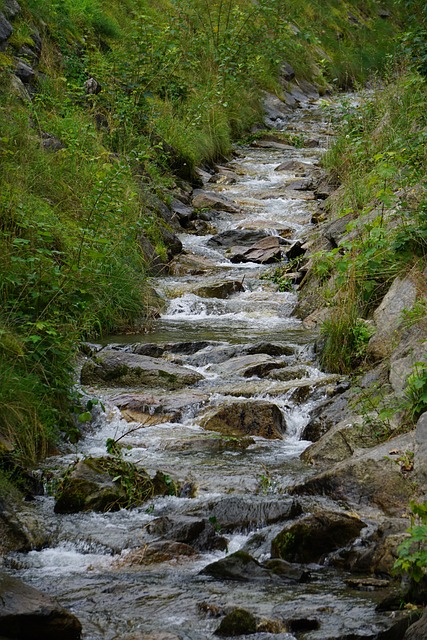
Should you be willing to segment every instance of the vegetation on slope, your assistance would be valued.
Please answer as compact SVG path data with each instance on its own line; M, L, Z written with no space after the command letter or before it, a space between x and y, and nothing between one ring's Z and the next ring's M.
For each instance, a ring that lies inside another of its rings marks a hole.
M195 167L228 156L233 140L262 118L261 90L281 92L280 75L283 60L292 63L299 77L313 81L323 90L334 84L343 88L365 80L372 70L381 67L394 44L395 22L374 0L291 0L262 0L255 4L250 0L163 0L157 3L150 0L57 0L50 2L21 0L21 11L13 18L13 32L0 54L0 116L1 120L0 233L0 451L5 459L29 467L46 454L61 432L72 432L71 410L75 402L72 392L73 357L80 339L141 326L151 309L140 237L148 237L160 255L167 257L161 231L165 224L156 214L160 199L166 202L181 180L195 180ZM37 70L25 87L15 81L16 56ZM401 2L386 3L395 17L402 15Z

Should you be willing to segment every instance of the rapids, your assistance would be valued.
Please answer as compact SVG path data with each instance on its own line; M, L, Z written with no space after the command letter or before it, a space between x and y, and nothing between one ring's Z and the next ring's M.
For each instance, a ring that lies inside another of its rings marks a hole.
M286 621L315 620L320 628L305 629L304 639L363 638L388 627L383 615L376 612L372 594L349 590L344 576L326 565L310 567L312 579L308 584L285 581L219 581L199 573L203 567L229 553L245 548L259 561L269 557L271 539L284 523L266 525L262 516L271 501L285 499L288 486L311 472L298 458L308 443L300 438L314 408L337 381L318 369L314 347L315 336L291 315L298 298L295 289L281 292L271 279L275 266L252 263L230 263L223 250L208 244L212 234L200 235L182 232L184 251L207 260L203 275L170 276L154 280L153 285L167 301L167 308L149 335L111 337L112 348L123 349L136 342L174 345L207 341L202 347L170 351L167 357L202 374L203 380L188 390L189 400L179 421L132 429L139 426L125 421L111 399L118 391L85 389L103 399L105 411L100 409L94 423L73 451L49 460L45 468L53 474L80 456L106 455L105 440L123 436L122 442L129 447L125 456L154 474L158 469L197 486L197 497L157 497L140 508L109 513L54 514L52 496L39 497L36 502L37 517L49 533L50 546L26 554L12 553L7 560L8 571L54 596L82 621L85 640L137 639L151 632L168 632L177 638L191 640L212 638L220 620L206 614L205 609L244 607L261 618ZM327 120L319 102L313 102L290 114L284 125L320 143L317 147L287 149L241 147L227 168L237 175L234 184L209 184L206 188L232 200L239 208L239 213L220 212L212 221L215 233L236 229L262 229L274 236L285 234L289 244L306 236L317 204L310 191L288 191L285 186L297 178L292 172L274 171L284 160L298 160L315 167L331 141ZM132 552L157 538L147 527L155 518L202 513L207 504L218 503L233 495L259 504L259 517L254 527L238 527L225 532L229 551L204 551L194 557L180 556L162 563L143 565L126 561ZM220 447L217 435L200 427L200 415L233 399L249 398L273 401L284 415L287 428L283 441L257 438L246 448ZM276 343L290 348L276 360L304 371L301 378L289 381L254 376L245 378L229 363L257 343ZM225 299L199 297L197 288L226 280L242 282L244 290ZM287 631L275 635L262 631L251 637L292 639L296 637Z

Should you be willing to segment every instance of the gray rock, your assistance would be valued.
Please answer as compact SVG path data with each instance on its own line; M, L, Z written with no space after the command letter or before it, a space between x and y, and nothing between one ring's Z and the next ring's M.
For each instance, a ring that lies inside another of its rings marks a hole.
M177 255L181 253L183 246L181 241L178 236L164 226L160 225L159 224L158 229L162 239L167 249L168 260L170 260Z
M3 13L0 13L0 44L1 44L7 41L12 34L13 32L13 28Z
M42 147L47 150L56 152L64 148L65 145L58 138L51 134L44 132L42 134Z
M25 84L30 84L34 81L35 77L35 73L33 68L28 64L24 61L18 58L17 61L14 72L17 77Z
M84 85L85 89L85 93L88 95L97 95L102 91L102 87L100 83L93 77L90 77L85 83Z
M87 385L100 385L112 387L122 386L137 387L158 387L168 389L178 389L195 383L203 379L202 375L187 368L157 359L131 353L103 350L84 364L81 373L81 383Z
M173 517L165 516L156 519L149 523L147 530L151 535L162 536L180 543L188 544L200 551L213 550L225 550L227 547L227 540L223 537L218 535L212 522L205 518L200 518L188 516L177 516Z
M293 67L287 62L283 62L280 69L280 73L282 78L286 81L290 81L294 79L295 77L295 71Z
M178 560L184 558L193 557L197 555L197 551L190 545L172 540L163 540L149 543L140 548L131 551L116 565L121 566L134 566L149 565Z
M11 91L25 103L31 103L31 98L30 94L21 79L16 76L17 75L12 75L10 81L10 85Z
M178 219L181 226L185 228L188 227L191 222L196 216L194 209L175 198L172 201L170 206L173 213Z
M192 206L196 209L211 209L233 213L238 213L239 211L238 207L231 201L215 193L201 190L195 190L193 195Z
M292 367L275 368L268 372L267 377L274 380L287 381L295 380L297 379L308 378L307 370L303 367L291 366Z
M3 12L7 19L12 19L16 17L21 11L21 7L20 6L16 0L4 0L3 3Z
M422 493L427 494L427 412L421 415L417 423L415 433L415 440L417 447L415 453L414 468Z
M304 516L297 521L286 526L274 539L271 546L271 558L281 558L287 561L304 563L319 562L328 554L335 550L345 546L351 541L358 537L362 528L366 526L360 519L343 513L323 511L312 515Z
M294 149L295 148L291 145L283 142L279 142L275 140L256 140L250 145L254 147L269 149L280 150L286 151Z
M316 442L307 448L301 456L301 459L312 464L328 465L342 461L352 456L357 449L370 447L377 444L377 440L374 434L371 427L364 426L361 418L359 421L349 420L345 420L335 425L324 435Z
M349 213L328 223L323 226L322 231L324 237L331 243L334 248L339 246L342 238L344 237L347 232L347 225L355 219L355 214Z
M187 254L184 252L173 260L169 265L169 271L172 275L179 276L198 275L202 275L205 273L214 272L216 268L216 264L215 260L202 256Z
M289 114L291 110L291 107L296 105L295 101L291 102L287 105L284 101L279 99L276 95L265 92L263 96L263 105L265 114L264 119L264 123L268 126L273 126L280 125Z
M135 393L121 394L112 398L111 401L120 409L123 416L126 420L138 422L145 426L150 426L170 422L177 422L181 420L184 412L189 410L190 408L202 405L208 398L208 394L196 393L190 393L186 390L184 393L172 394L165 396L154 396L151 394L141 394Z
M274 171L280 171L292 173L304 173L309 172L313 170L313 165L311 164L296 160L287 160L276 167Z
M242 251L242 247L231 247L230 251L227 254L231 262L235 263L246 262L252 262L260 264L268 264L277 262L281 259L283 254L279 238L275 236L268 236L257 242L248 248Z
M279 360L274 359L268 355L260 353L261 354L245 355L231 358L225 362L221 363L221 367L211 367L226 376L252 377L254 376L263 377L271 370L275 368L280 368L281 365L286 365Z
M229 248L236 245L247 247L251 247L256 243L268 237L272 237L265 231L261 230L231 229L218 234L210 238L207 245L216 248L218 247Z
M331 467L326 471L312 477L301 484L293 487L288 491L292 494L303 495L324 494L338 500L345 500L358 505L362 504L379 508L387 515L394 516L400 516L406 512L409 501L414 495L414 487L409 475L401 471L401 461L407 453L414 451L414 438L412 434L406 434L351 457Z
M203 417L201 421L202 426L206 429L219 432L229 436L248 435L256 435L268 439L281 439L286 428L283 416L277 405L267 401L255 400L242 401L232 402L219 408Z
M417 293L415 283L409 278L396 278L379 306L374 313L374 318L377 330L370 340L368 346L368 354L372 357L378 360L389 356L399 341L399 334L404 320L403 311L412 309L415 302Z
M280 343L262 342L258 342L244 349L245 353L249 355L260 354L264 354L272 356L291 356L295 354L295 347L294 347Z
M254 529L295 517L301 513L301 506L292 498L270 498L263 496L255 496L247 497L243 495L235 495L212 500L207 505L203 505L192 511L192 513L203 515L220 527L222 531L229 532L238 529Z
M306 569L295 563L291 563L278 558L273 558L263 563L264 566L275 575L283 579L304 583L310 580L310 574Z
M243 582L262 580L270 580L272 574L250 555L243 551L239 551L208 565L199 573L202 575L207 575L220 580L233 580Z
M80 640L82 628L77 618L59 605L54 599L32 587L25 584L19 580L2 573L0 577L0 626L2 636L24 640L33 640L38 637L47 640Z

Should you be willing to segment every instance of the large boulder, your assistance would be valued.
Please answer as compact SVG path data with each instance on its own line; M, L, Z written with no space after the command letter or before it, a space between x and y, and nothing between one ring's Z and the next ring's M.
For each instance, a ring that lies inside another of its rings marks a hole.
M137 387L158 387L166 389L178 389L188 385L194 384L203 379L202 375L190 369L154 358L126 352L107 349L100 352L84 364L81 373L81 383L87 385L102 385L112 387L122 386Z
M213 209L219 211L224 211L232 213L238 213L239 209L233 202L215 193L196 189L193 194L192 205L195 209Z
M170 422L177 422L181 420L184 412L193 406L198 406L207 401L209 395L201 393L191 393L187 391L163 396L153 396L152 394L134 393L129 393L121 394L110 399L121 411L123 417L130 422L135 421L141 423L141 425L148 426Z
M427 636L427 608L424 613L420 619L409 627L406 632L404 636L404 640L426 640Z
M230 229L213 236L208 241L208 245L218 249L218 247L225 248L229 248L236 245L250 247L254 245L255 243L272 236L263 230L232 229Z
M201 551L212 550L225 550L227 547L227 540L218 534L212 522L205 518L180 515L181 516L163 516L155 519L147 525L147 530L150 534L163 537L181 543L188 544Z
M253 496L235 495L210 500L207 505L203 505L194 510L193 513L202 514L217 525L223 531L229 532L238 529L254 529L295 517L301 513L301 506L292 498L286 497L280 499L263 496Z
M250 612L244 609L239 608L235 608L224 617L214 634L223 637L233 637L251 634L255 634L257 630L257 622L255 616Z
M212 368L225 376L236 376L248 378L255 376L259 377L263 377L269 373L272 369L276 369L287 364L270 356L265 354L260 353L258 354L243 355L235 357L231 357L226 362L222 362L219 366Z
M309 446L303 453L301 457L305 462L328 465L332 463L336 463L351 457L357 449L370 447L377 444L377 439L371 427L364 425L361 419L359 421L345 420L339 423L332 428L316 442Z
M248 400L246 401L232 402L219 408L202 419L202 426L206 429L219 432L229 436L250 435L256 435L268 439L281 439L286 429L284 418L279 408L271 402L259 400Z
M362 504L379 508L387 515L399 517L406 512L408 503L414 494L414 487L411 477L411 472L405 471L405 462L414 450L414 439L413 434L407 434L357 454L308 479L299 485L290 488L290 493L298 495L313 495L324 494L336 500L345 500L358 505Z
M197 296L205 298L214 298L225 299L234 294L244 291L244 287L242 282L238 280L223 280L225 281L215 283L211 285L206 285L195 290L194 292Z
M313 515L308 515L285 527L273 540L271 546L271 558L281 558L290 562L297 562L308 563L321 561L327 554L346 545L360 535L361 529L366 526L360 519L343 513L322 511Z
M72 614L60 606L55 600L32 587L25 584L17 579L1 573L0 578L0 628L2 637L23 640L33 640L37 639L50 640L80 640L82 628L78 619Z
M379 306L374 313L374 319L377 329L376 333L371 338L368 345L368 354L373 358L379 360L389 356L399 341L399 337L404 321L403 311L407 310L411 310L416 300L417 292L416 285L410 277L404 278L396 278Z
M269 264L277 262L281 260L283 253L279 238L275 236L268 236L246 248L239 245L231 247L227 254L227 256L232 263L240 263L253 262L259 264Z
M233 580L241 582L245 582L263 580L268 580L272 579L272 575L269 570L263 567L260 563L247 553L243 551L238 551L234 553L210 564L203 568L200 573L202 575L207 575L219 580Z

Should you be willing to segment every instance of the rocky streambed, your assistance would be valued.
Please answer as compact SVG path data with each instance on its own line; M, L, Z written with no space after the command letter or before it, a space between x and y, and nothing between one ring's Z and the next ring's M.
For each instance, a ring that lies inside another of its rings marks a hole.
M364 424L357 407L357 393L344 378L320 371L315 357L316 323L295 318L299 286L307 272L300 258L310 249L321 202L330 192L318 164L330 142L331 132L317 96L299 93L300 109L279 111L270 103L267 115L277 128L286 128L288 139L270 133L237 152L233 161L213 174L203 174L204 189L184 192L171 204L177 234L170 243L178 251L167 272L152 281L166 305L150 334L115 338L105 345L88 345L80 380L92 419L74 449L49 459L42 473L52 495L39 496L3 521L6 577L0 585L6 612L0 618L0 635L35 638L34 631L21 632L22 617L40 615L66 621L60 637L80 637L79 624L50 601L37 602L37 590L20 594L15 577L55 598L81 622L83 639L196 640L218 636L320 640L401 639L411 620L393 595L391 573L399 540L408 524L407 506L423 464L405 466L405 453L422 451L425 427L378 446L376 436ZM281 259L296 266L284 279L275 269ZM361 384L366 386L383 381L384 369L377 369ZM42 637L59 637L56 622Z

